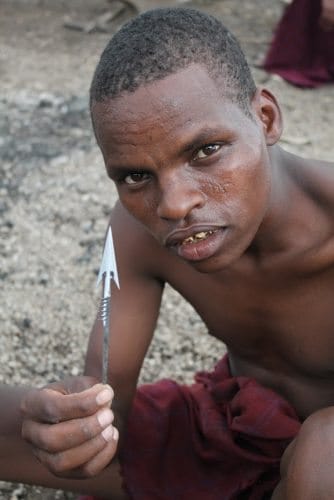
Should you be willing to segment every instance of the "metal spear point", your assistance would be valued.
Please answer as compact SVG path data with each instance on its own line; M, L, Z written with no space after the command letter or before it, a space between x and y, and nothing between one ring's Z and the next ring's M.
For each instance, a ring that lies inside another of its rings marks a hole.
M101 301L98 317L103 322L103 335L102 358L102 382L107 384L108 371L109 349L109 334L110 314L111 292L111 280L113 279L119 289L120 288L115 255L111 227L109 226L105 243L100 270L97 280L97 287L103 278L103 295Z

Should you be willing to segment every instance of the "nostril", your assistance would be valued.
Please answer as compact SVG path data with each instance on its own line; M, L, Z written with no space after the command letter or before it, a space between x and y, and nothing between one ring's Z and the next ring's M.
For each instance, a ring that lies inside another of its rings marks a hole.
M160 200L158 207L157 212L160 218L167 219L179 220L184 219L190 214L192 210L203 207L204 202L204 198L200 192L192 192L180 190L181 189L175 190L174 188L173 193L164 193Z

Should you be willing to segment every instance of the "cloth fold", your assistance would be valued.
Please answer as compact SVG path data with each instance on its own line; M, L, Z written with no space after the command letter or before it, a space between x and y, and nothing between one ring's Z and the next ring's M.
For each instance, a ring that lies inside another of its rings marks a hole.
M257 500L269 498L279 479L279 463L284 450L297 433L301 424L292 406L275 392L260 385L254 380L246 377L231 377L227 356L217 364L214 372L202 372L197 374L193 385L187 386L168 380L142 386L138 389L130 416L124 446L120 457L125 486L129 496L135 500L222 500L239 499Z
M276 28L273 40L264 62L263 67L269 72L277 74L289 82L298 86L312 88L334 81L334 30L327 31L321 27L320 21L321 9L321 0L294 0L286 9L281 20Z

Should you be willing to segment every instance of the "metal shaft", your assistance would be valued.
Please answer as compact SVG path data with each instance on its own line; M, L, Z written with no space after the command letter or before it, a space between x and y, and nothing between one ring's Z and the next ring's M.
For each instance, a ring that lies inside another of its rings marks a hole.
M109 328L110 320L109 322L110 316L110 297L106 297L108 298L103 299L104 304L103 305L104 310L103 317L103 332L102 355L102 383L104 384L108 383L108 374L109 352L109 334L110 336Z

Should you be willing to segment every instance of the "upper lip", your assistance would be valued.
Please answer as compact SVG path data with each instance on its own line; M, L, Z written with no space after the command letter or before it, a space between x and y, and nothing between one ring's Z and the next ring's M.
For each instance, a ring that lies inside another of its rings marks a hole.
M170 232L165 239L164 245L168 247L177 245L182 243L185 239L190 237L200 232L216 231L223 228L223 225L193 225L184 229L177 229Z

